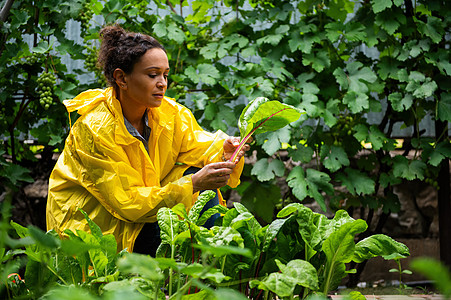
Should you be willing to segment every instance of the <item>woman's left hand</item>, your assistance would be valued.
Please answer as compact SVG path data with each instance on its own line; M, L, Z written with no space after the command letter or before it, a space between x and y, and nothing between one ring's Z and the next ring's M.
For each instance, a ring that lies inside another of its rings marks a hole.
M224 152L224 158L225 160L229 160L232 156L238 146L239 146L240 142L240 138L238 137L228 137L224 142L223 146ZM250 149L250 145L248 143L252 142L252 138L250 138L247 142L240 150L237 155L235 161L234 159L234 163L238 163L245 153L247 151Z

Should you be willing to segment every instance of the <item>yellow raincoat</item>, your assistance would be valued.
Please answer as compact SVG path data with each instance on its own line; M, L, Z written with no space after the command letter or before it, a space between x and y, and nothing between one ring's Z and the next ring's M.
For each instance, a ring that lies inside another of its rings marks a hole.
M220 161L223 153L223 143L227 135L220 131L214 134L204 131L198 124L190 111L166 96L160 107L148 109L148 118L151 131L148 153L141 141L132 136L126 129L120 103L116 98L112 88L85 91L72 100L63 101L69 113L77 110L80 116L71 129L62 152L50 176L47 209L47 230L54 229L61 235L65 229L90 231L87 223L79 208L83 209L96 224L100 226L104 234L112 234L117 238L118 250L127 249L133 251L134 242L145 222L156 222L156 213L162 206L171 207L181 202L187 207L191 207L196 198L193 194L191 175L183 176L183 172L190 166L201 167L207 164ZM244 163L242 159L235 168L228 183L231 187L237 187Z

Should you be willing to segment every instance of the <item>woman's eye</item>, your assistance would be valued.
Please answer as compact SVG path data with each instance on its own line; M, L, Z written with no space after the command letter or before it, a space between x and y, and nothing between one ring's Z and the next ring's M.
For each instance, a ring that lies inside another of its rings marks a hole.
M151 78L156 78L157 75L149 74L148 76Z

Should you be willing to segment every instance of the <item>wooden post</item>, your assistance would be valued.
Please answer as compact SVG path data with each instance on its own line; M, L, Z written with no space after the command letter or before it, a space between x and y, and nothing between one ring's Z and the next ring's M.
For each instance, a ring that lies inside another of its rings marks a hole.
M441 163L437 181L439 186L438 195L439 228L440 255L440 259L448 268L451 272L451 207L450 184L450 159L444 159ZM448 135L448 122L445 122L437 120L435 123L436 138L441 137L437 142L439 142L447 139Z

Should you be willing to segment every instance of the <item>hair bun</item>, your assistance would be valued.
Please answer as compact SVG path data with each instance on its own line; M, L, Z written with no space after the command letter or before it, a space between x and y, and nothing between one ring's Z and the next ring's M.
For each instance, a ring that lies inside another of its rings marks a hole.
M100 36L104 43L108 44L113 45L120 41L121 37L123 37L126 33L126 32L123 28L118 25L113 25L111 26L107 26L101 29L100 34Z

